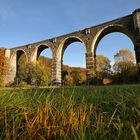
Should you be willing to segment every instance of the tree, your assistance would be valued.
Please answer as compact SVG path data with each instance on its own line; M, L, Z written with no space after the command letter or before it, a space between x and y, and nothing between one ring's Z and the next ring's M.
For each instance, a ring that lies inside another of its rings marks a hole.
M126 72L130 67L134 65L135 59L133 54L130 50L126 49L122 49L124 50L120 50L118 53L117 52L114 56L115 63L113 67L115 71L120 72Z
M97 55L96 58L96 69L97 79L102 81L104 78L108 78L109 74L110 76L111 69L110 60L106 57L103 55Z
M50 85L51 83L51 78L52 74L51 76L52 72L51 74L52 68L52 59L42 56L40 56L38 62L38 66L40 70L40 72L41 70L43 74L41 80L42 80L41 85Z
M136 78L138 75L138 68L135 63L135 58L133 54L130 50L126 49L122 49L124 50L120 50L118 53L117 52L114 56L115 63L113 67L115 73L114 74L115 80L120 83L129 83L133 81L132 79L138 79Z
M64 65L63 64L62 78L64 85L78 85L85 84L86 78L86 69L85 68L75 67L71 67Z
M81 75L78 71L74 70L72 70L71 73L71 75L73 79L74 85L80 85L82 81L82 79Z
M35 63L29 63L27 67L28 67L28 69L27 73L28 77L27 82L30 84L39 85L37 86L44 85L48 85L50 83L50 79L47 77L49 76L48 72L43 66L39 64L39 62Z
M0 85L4 85L6 80L5 77L5 76L8 72L9 69L7 60L4 53L4 49L2 48L0 48Z
M51 64L49 59L44 57L40 57L38 61L35 63L29 63L25 62L25 57L26 56L22 55L19 60L18 63L18 69L17 74L15 80L16 84L20 84L20 83L24 82L28 84L36 85L40 86L39 85L43 86L45 85L49 85L51 81Z
M25 54L22 54L19 58L17 62L17 74L16 72L15 82L17 85L21 83L21 82L25 82L27 78L27 64L26 60L25 62L26 58Z
M124 62L134 63L135 61L135 59L133 53L128 49L123 49L121 50L117 53L114 55L115 63Z
M4 53L4 49L2 48L0 48L0 75L6 74L8 70L8 65L7 60Z
M68 73L65 77L64 81L66 82L64 84L68 86L70 86L74 85L74 81L73 77L69 74Z

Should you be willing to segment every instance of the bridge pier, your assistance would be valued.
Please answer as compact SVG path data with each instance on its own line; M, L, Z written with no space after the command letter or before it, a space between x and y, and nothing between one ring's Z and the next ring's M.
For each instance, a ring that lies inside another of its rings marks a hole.
M135 45L135 49L136 61L138 63L140 63L140 42L139 44Z
M56 58L58 57L54 57L52 63L52 85L62 86L60 85L62 85L61 74L61 70L62 62L58 59Z
M135 37L135 42L134 46L136 58L137 63L140 63L140 9L138 9L134 11L133 14L133 21L134 25Z
M94 54L91 52L87 52L86 55L86 70L87 84L89 85L93 83L95 76L96 78L95 67L94 58Z

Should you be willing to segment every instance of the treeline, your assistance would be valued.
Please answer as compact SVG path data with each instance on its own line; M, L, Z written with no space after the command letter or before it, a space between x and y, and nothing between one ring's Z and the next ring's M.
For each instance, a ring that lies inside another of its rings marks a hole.
M15 78L14 83L16 85L31 85L42 86L46 86L51 85L51 74L52 60L43 56L39 57L38 61L35 63L28 63L24 60L27 60L25 59L25 55L23 54L20 58L18 62L18 69L17 74Z
M106 57L105 57L101 60L102 59L97 60L99 59L97 58L101 56L97 56L96 60L97 62L97 81L100 82L100 81L104 84L108 83L117 84L125 84L125 83L129 84L134 83L138 83L140 81L139 64L136 64L135 58L133 54L130 50L126 49L120 51L114 55L114 64L112 65L110 64L110 60ZM104 68L101 68L101 64L102 66ZM105 80L106 78L106 82Z
M112 64L110 60L106 57L103 55L97 55L95 61L94 59L94 64L95 64L91 74L92 76L89 84L97 85L104 84L125 84L125 83L129 84L134 83L138 83L140 80L140 72L139 74L140 65L135 63L135 58L133 54L130 50L126 49L120 51L114 55L114 64ZM51 85L52 60L46 57L42 56L40 56L37 62L38 63L27 63L25 57L24 53L18 61L18 66L17 64L18 70L15 79L14 83L11 84L14 85L29 85L46 86ZM86 69L84 68L76 67L72 67L65 65L63 65L62 72L62 84L70 86L71 85L81 85L86 84ZM3 79L3 75L7 72L8 68L6 60L4 57L4 50L0 48L0 82L2 83Z
M130 50L126 49L122 49L124 50L121 50L117 53L114 56L114 63L112 64L110 60L108 58L103 55L97 55L95 60L94 61L94 67L91 74L92 76L92 77L89 84L93 85L112 84L126 84L139 83L140 81L140 64L136 64L136 60L133 54ZM64 67L63 75L64 85L77 85L86 84L86 70L82 68L77 68L77 69L69 67L67 69Z
M62 84L65 85L81 85L86 84L86 69L85 68L77 67L64 66L66 65L63 66L62 77Z
M40 56L37 62L38 63L26 63L25 60L25 55L22 55L19 60L18 63L18 67L17 76L16 76L14 84L18 85L20 84L21 86L27 84L41 86L48 86L52 84L51 81L52 81L51 79L52 63L52 59L42 56ZM62 76L62 84L65 85L78 85L85 84L86 80L86 70L83 68L70 67L65 65L63 65Z

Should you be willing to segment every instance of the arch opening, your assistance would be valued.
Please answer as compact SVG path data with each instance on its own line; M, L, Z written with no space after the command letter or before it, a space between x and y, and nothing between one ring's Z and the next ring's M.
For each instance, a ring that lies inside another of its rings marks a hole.
M46 55L51 58L52 57L52 53L50 48L46 45L41 45L38 47L37 54L37 61L39 57L42 56L46 56ZM47 51L46 52L46 50L47 50Z
M96 55L103 54L108 57L112 64L113 66L114 62L114 56L118 51L119 53L119 50L125 49L129 49L133 54L135 58L134 45L132 41L128 36L123 33L117 32L113 32L111 33L110 33L106 35L103 37L102 38L98 44L96 48Z
M38 48L37 55L37 62L36 67L40 72L40 74L38 74L38 78L37 83L38 84L42 86L47 86L51 84L52 64L52 53L51 48L47 47L49 46L44 45L40 45Z
M136 78L138 75L138 71L136 63L136 59L134 49L134 42L132 37L129 33L124 30L122 30L119 28L112 28L108 30L106 30L100 35L97 41L94 52L96 57L96 63L97 77L102 77L102 81L104 84L104 81L108 83L118 83L116 84L125 83L133 83L138 82L138 79ZM104 73L105 71L100 72L100 75L99 72L100 71L104 64L101 66L98 65L102 62L97 61L104 56L108 61L109 66L108 68L108 72ZM105 75L103 77L102 73L103 74Z
M62 59L64 54L64 53L67 47L72 44L76 42L78 42L84 44L81 39L80 39L76 37L71 37L67 39L66 39L63 45L62 50Z
M24 67L27 63L27 57L24 51L22 50L17 50L16 53L16 65L17 63L16 69L17 73L20 67Z
M71 38L66 40L63 46L62 55L62 83L65 85L78 85L85 84L86 80L86 68L85 70L86 65L85 58L85 54L86 50L84 45L81 40L80 40L77 38Z
M93 45L92 48L95 54L96 54L96 50L98 45L100 41L101 39L102 41L102 37L103 38L107 35L111 34L112 33L122 33L122 34L127 36L131 41L134 45L134 43L135 41L133 36L129 30L124 27L120 26L108 26L110 27L105 27L105 28L101 30L97 36L97 38L93 44L91 45Z
M28 59L26 54L24 50L17 50L16 53L16 76L14 80L17 85L21 84L19 83L28 82L24 79L26 79L27 75L26 76L27 72L27 67Z

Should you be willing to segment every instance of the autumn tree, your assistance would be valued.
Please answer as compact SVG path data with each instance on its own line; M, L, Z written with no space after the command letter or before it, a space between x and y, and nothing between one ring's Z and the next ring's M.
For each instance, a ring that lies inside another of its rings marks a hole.
M110 60L106 57L103 55L97 55L96 58L96 69L97 79L102 81L103 79L108 77L111 71L111 69Z
M85 68L75 67L71 67L63 65L62 78L64 86L65 85L71 85L69 86L74 85L80 85L85 84L86 80L86 72Z
M133 54L130 50L126 49L122 49L124 50L121 50L117 53L114 55L115 64L114 65L114 70L118 72L122 72L127 70L130 66L134 65L135 59Z
M4 49L2 48L0 48L0 75L1 75L5 74L8 70L8 65L7 60L4 53Z
M4 77L7 73L9 69L8 68L8 63L4 53L4 49L2 48L0 48L0 85L3 85L5 80L4 81L5 78Z
M126 49L124 49L120 50L118 53L117 52L114 56L115 63L113 67L115 74L114 73L115 80L119 82L120 83L129 83L133 81L137 81L135 80L131 80L133 79L137 79L138 73L138 69L135 63L135 58L133 54L130 50Z
M70 86L74 85L74 81L73 77L69 74L68 74L66 75L65 76L64 81L64 85Z

